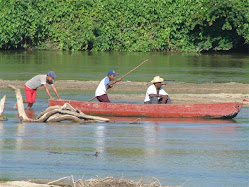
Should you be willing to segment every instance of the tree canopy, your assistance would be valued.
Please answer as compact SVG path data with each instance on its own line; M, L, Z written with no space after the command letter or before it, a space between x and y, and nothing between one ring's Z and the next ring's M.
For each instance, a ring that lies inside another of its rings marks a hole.
M21 0L0 0L0 49L23 49L27 48L48 49L54 48L64 50L81 50L104 51L194 51L198 52L207 50L226 50L242 48L248 48L249 44L249 0L227 0L223 1L217 0Z

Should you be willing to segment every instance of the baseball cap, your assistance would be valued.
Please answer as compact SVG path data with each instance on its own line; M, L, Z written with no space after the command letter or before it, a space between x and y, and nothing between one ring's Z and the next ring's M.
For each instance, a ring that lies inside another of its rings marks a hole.
M107 75L112 75L116 76L118 74L113 70L109 70L111 71L108 71Z
M47 76L49 76L53 78L54 80L56 77L56 76L54 72L52 71L51 71L47 73Z

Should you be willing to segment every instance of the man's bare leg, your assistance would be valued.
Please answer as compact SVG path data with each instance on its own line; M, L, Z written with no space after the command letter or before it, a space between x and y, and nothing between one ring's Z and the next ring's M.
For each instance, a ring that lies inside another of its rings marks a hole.
M16 109L18 108L17 103L17 101L14 106L15 110ZM24 103L28 103L25 99L23 102Z
M33 103L29 103L27 107L28 110L30 110L33 105Z

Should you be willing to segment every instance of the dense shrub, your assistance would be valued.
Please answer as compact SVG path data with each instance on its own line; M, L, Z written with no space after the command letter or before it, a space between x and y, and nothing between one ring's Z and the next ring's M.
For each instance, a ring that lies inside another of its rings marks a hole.
M249 41L249 4L248 0L228 0L224 1L216 0L114 0L17 0L0 0L0 48L5 49L44 48L57 48L65 50L130 51L191 51L214 50L228 50L244 47L248 47Z

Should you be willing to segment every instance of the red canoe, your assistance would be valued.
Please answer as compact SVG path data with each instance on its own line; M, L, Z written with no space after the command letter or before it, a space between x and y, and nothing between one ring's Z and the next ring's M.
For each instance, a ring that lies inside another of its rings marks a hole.
M242 103L237 102L219 103L213 103L191 104L170 104L166 105L158 104L137 104L129 103L131 104L125 103L101 103L81 101L67 100L49 100L49 106L61 105L61 106L65 103L69 103L75 108L79 109L83 112L90 115L115 116L138 117L168 118L203 118L226 119L230 119L236 117L242 107Z

